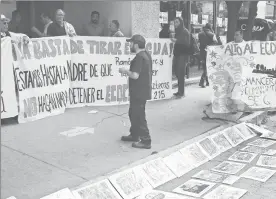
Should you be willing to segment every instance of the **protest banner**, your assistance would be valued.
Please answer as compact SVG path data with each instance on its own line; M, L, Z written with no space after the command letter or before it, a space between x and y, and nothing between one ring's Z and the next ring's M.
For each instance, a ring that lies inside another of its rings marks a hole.
M0 101L1 107L1 119L9 118L18 115L18 110L16 97L16 93L14 79L13 66L12 59L13 61L12 52L12 47L11 38L9 37L3 37L5 38L1 38L1 103Z
M120 74L118 69L122 67L129 68L131 61L135 55L130 50L130 45L125 38L93 37L75 37L70 40L76 44L75 48L72 52L72 59L66 63L71 72L70 81L70 87L68 95L69 99L68 104L68 108L88 106L100 106L126 104L129 100L128 89L128 77ZM152 72L152 100L158 100L170 98L172 95L172 75L171 71L172 59L171 55L172 47L170 40L152 39L147 40L146 48L152 56L153 65Z
M276 57L276 41L247 41L249 42L235 43L231 42L223 46L210 46L207 50L207 68L210 81L213 90L212 103L212 109L214 113L228 113L242 111L271 110L276 108L276 67L275 63Z
M16 50L16 56L14 56L14 66L15 82L19 95L19 115L18 119L19 123L23 123L40 119L49 116L57 115L63 113L64 113L67 103L67 92L69 89L70 84L69 79L69 75L67 68L67 62L70 62L72 45L68 37L57 37L53 38L44 38L34 39L27 45L20 47L14 46Z

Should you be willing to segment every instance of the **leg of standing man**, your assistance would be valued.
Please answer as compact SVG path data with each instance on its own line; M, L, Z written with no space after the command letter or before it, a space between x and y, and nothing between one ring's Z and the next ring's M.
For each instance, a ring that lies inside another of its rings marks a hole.
M183 97L185 94L185 78L186 66L188 58L188 56L182 55L176 57L176 64L175 62L177 69L177 71L178 75L177 73L178 85L178 93L177 97Z

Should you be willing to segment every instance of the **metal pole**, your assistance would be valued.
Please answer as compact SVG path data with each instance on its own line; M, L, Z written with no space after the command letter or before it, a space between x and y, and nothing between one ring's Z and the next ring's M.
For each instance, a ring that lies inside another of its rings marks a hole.
M213 1L213 29L216 34L217 32L217 0L215 1Z

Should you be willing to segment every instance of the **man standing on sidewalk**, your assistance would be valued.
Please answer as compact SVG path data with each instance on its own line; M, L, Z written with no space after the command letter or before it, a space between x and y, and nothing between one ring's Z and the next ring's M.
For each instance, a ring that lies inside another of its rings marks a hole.
M134 35L131 39L127 39L127 42L130 42L130 49L132 53L136 53L135 58L131 62L130 66L130 70L124 68L120 68L119 72L128 76L129 78L129 93L130 99L129 116L131 125L130 130L130 135L126 136L122 136L121 141L130 141L134 142L131 147L138 148L151 149L151 139L148 128L146 119L145 110L146 102L151 99L152 86L152 60L151 56L145 49L146 42L144 37L140 35Z

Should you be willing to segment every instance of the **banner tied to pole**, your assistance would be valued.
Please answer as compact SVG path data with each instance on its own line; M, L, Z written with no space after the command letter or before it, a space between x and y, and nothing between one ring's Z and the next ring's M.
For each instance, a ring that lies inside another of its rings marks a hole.
M206 59L208 75L213 90L212 101L212 109L214 113L228 113L242 111L271 110L276 108L276 41L250 41L248 42L236 43L230 42L223 46L210 46L207 50L207 61Z

